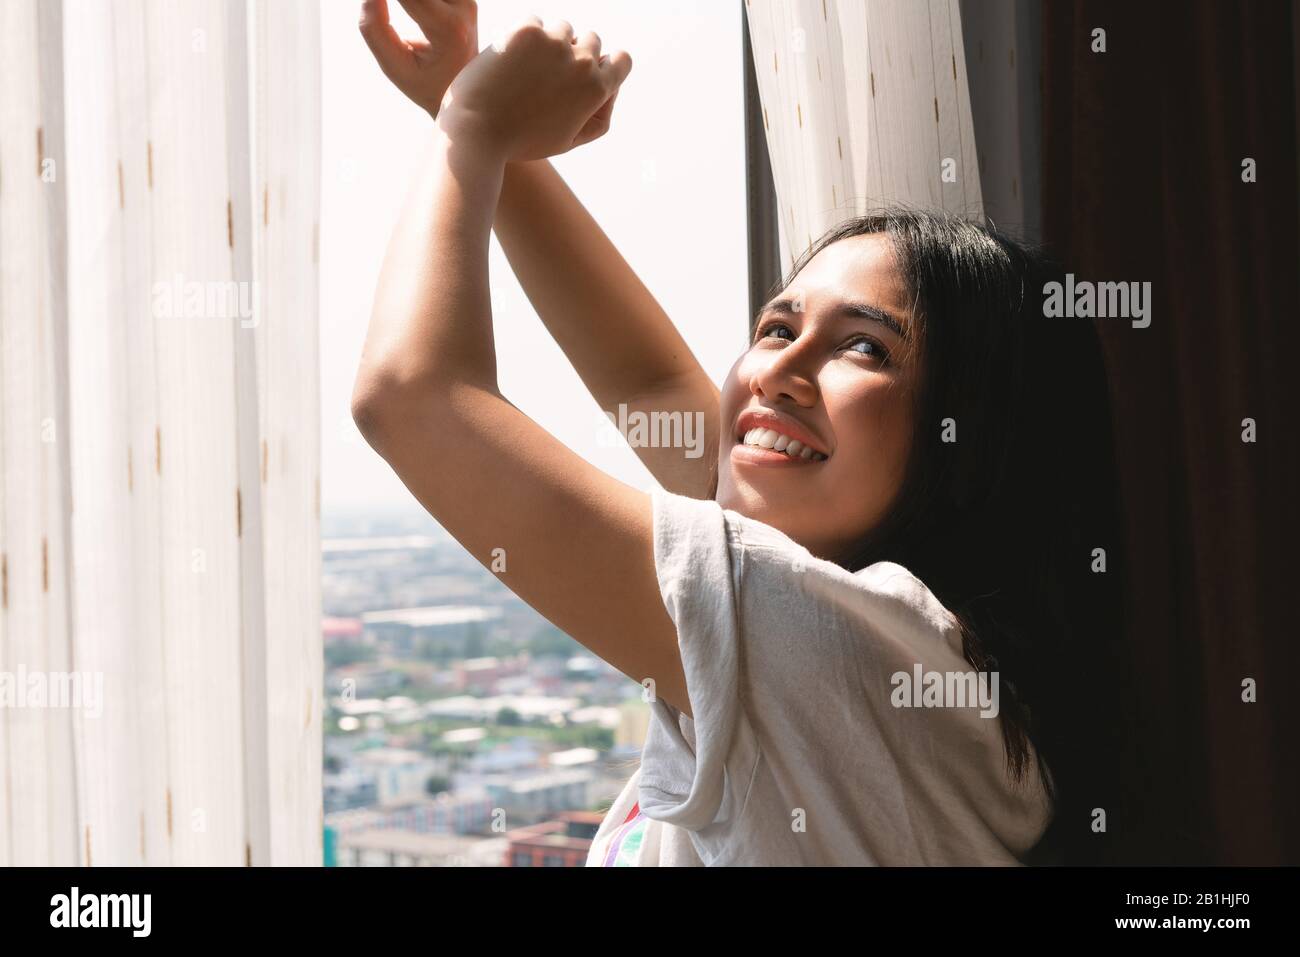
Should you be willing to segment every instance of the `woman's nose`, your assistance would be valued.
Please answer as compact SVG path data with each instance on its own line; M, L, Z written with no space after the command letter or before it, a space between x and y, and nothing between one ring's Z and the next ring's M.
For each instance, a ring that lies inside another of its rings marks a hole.
M813 358L807 347L811 342L804 339L798 339L790 345L765 355L750 377L750 386L752 394L773 400L784 398L803 406L810 406L815 403L817 392L814 373L811 367Z

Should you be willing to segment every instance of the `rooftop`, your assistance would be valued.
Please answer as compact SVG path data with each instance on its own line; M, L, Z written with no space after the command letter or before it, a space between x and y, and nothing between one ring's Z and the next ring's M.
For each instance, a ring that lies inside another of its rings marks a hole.
M446 605L385 610L365 613L361 617L364 624L399 624L414 627L427 627L488 621L500 617L500 609L478 606Z

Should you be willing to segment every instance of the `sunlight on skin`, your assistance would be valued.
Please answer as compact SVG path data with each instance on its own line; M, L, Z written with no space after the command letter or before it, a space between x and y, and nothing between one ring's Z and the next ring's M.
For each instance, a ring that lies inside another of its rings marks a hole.
M722 386L718 503L777 528L821 558L830 558L845 551L883 518L902 485L910 445L918 369L897 359L905 341L883 323L843 311L845 303L862 303L886 312L907 332L913 321L912 302L885 236L874 234L845 238L821 251L774 301L802 300L803 311L765 309L756 327L754 344L734 364ZM825 461L794 460L774 452L757 452L740 444L740 413L761 408L790 416L828 457Z

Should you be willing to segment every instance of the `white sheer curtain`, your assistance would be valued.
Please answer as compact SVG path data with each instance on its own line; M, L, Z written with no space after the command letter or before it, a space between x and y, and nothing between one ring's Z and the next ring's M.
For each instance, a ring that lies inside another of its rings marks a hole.
M319 437L317 279L319 168L319 7L314 0L4 0L0 31L4 68L0 113L0 330L3 334L3 511L4 611L0 621L0 673L26 669L102 685L101 707L0 707L0 864L313 864L321 862L321 646L319 626Z
M899 203L978 216L984 212L968 84L961 12L957 0L747 0L747 16L777 196L783 270L828 227L884 203Z

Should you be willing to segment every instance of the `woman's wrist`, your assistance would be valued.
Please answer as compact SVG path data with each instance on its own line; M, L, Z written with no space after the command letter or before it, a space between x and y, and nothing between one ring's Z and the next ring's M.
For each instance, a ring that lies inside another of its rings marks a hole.
M463 127L453 123L445 127L438 123L434 135L430 186L436 193L430 198L437 203L451 198L461 209L468 211L474 220L482 216L484 232L490 232L506 174L507 155L493 139L470 127Z
M509 159L508 148L503 139L486 118L474 114L450 104L444 103L435 120L438 137L447 148L459 153L469 153L492 165L500 164L503 168Z

